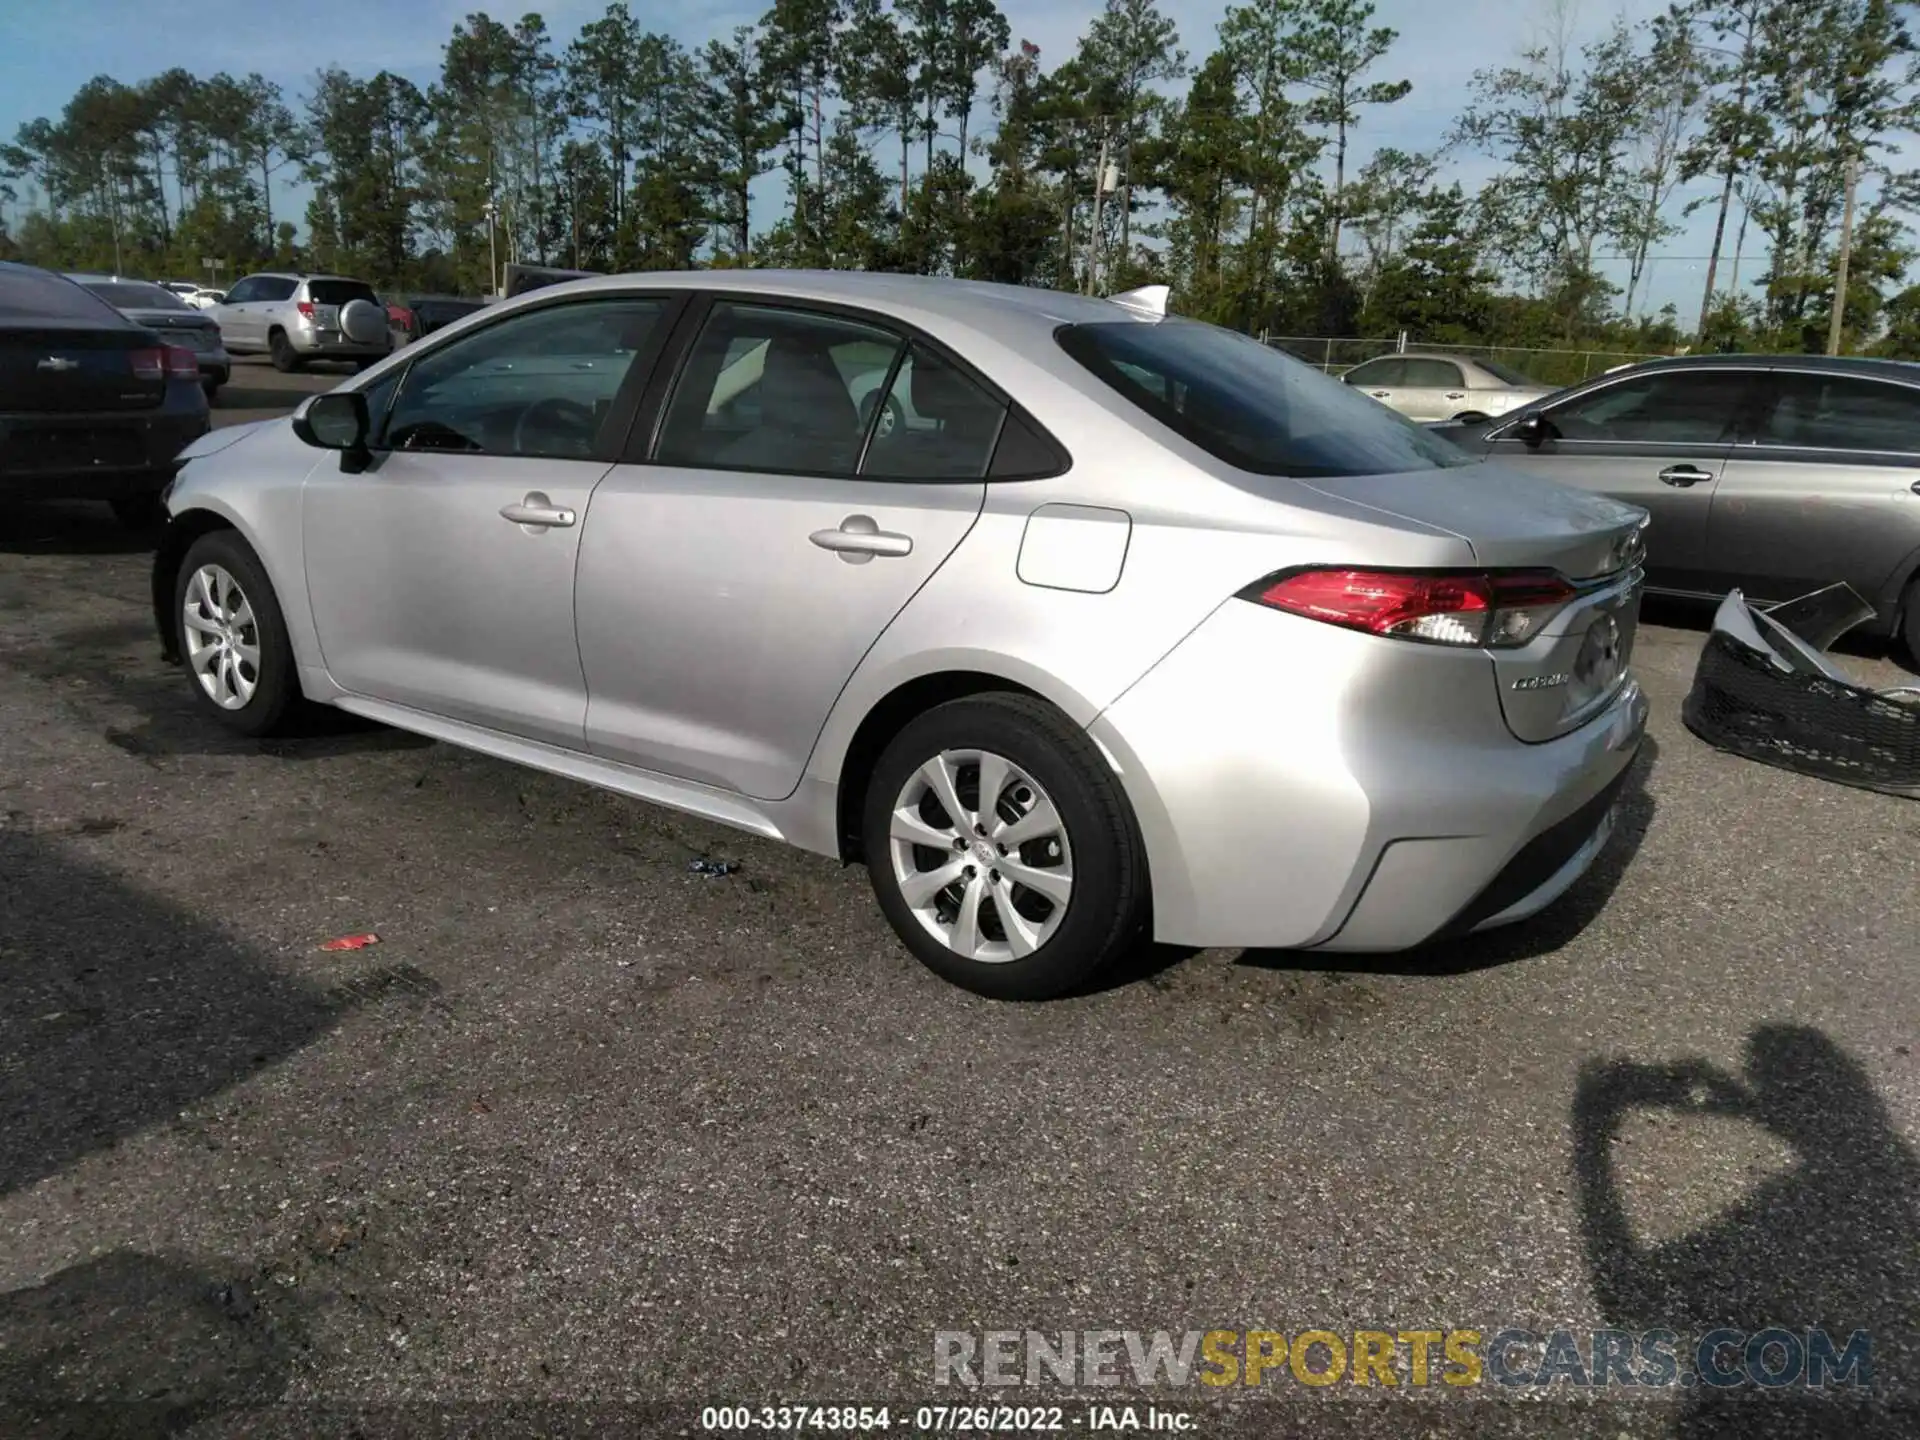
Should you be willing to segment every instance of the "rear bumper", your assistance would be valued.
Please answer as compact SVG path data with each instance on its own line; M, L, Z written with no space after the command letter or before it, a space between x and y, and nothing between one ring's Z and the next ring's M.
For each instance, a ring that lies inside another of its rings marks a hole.
M1608 818L1645 731L1648 704L1630 679L1599 714L1570 735L1536 745L1519 742L1506 729L1490 661L1483 656L1383 640L1233 602L1220 610L1089 727L1114 762L1138 817L1150 865L1157 939L1199 946L1401 950L1447 935L1523 919L1559 899L1601 852Z
M0 415L0 497L97 499L108 500L156 492L174 474L180 451L211 428L205 399L197 381L169 387L189 392L193 404L170 394L165 408L146 414Z
M304 358L335 359L381 358L390 353L393 347L390 336L379 342L364 344L358 343L337 332L316 332L310 328L294 327L286 332L291 349Z

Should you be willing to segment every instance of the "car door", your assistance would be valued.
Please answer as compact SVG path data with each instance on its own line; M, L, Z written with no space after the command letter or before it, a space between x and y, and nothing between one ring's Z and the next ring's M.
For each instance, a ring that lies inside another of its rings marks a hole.
M303 522L310 604L328 672L349 692L553 745L582 749L587 697L573 622L575 567L593 488L619 455L639 390L680 300L659 294L577 296L515 312L420 353L377 399L373 462L357 474L331 460L314 469L303 490Z
M1421 421L1433 421L1450 419L1465 408L1466 394L1464 381L1459 364L1447 360L1427 357L1407 357L1395 406L1410 418Z
M213 307L212 312L221 333L224 345L230 350L243 350L252 348L247 322L248 316L247 304L257 293L258 280L248 276L231 288L223 302Z
M1399 393L1404 380L1406 363L1400 356L1387 356L1365 362L1349 371L1342 377L1343 381L1389 407L1405 412Z
M1708 593L1713 587L1707 556L1708 521L1715 487L1727 461L1738 418L1761 370L1732 367L1662 369L1628 376L1580 390L1550 406L1530 408L1488 431L1487 460L1636 504L1648 511L1647 564L1649 583L1662 589ZM1522 441L1522 420L1535 413L1545 422L1537 445Z
M600 482L582 545L578 591L580 652L588 684L587 738L595 755L761 798L792 793L834 702L867 650L973 526L984 500L986 469L1006 408L940 354L884 320L851 312L721 296L688 323L697 327L658 424L657 440ZM860 408L853 387L877 366L891 373L881 394L903 413L937 424L895 425L884 438L872 435L886 403Z
M1719 584L1768 600L1786 599L1845 580L1869 603L1891 604L1920 550L1920 387L1881 378L1778 368L1767 375L1752 425L1733 448L1713 501L1709 528L1709 561Z

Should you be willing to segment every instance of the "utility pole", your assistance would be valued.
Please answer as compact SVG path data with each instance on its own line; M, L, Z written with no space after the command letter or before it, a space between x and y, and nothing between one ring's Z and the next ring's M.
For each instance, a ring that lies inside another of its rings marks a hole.
M1100 248L1103 232L1103 202L1106 189L1109 160L1109 136L1106 117L1101 118L1101 143L1095 177L1095 191L1085 291L1089 295L1097 293L1097 277L1100 260Z
M1848 161L1842 228L1836 268L1835 285L1827 348L1829 356L1837 356L1840 352L1843 331L1845 306L1849 279L1850 257L1859 168L1858 158Z

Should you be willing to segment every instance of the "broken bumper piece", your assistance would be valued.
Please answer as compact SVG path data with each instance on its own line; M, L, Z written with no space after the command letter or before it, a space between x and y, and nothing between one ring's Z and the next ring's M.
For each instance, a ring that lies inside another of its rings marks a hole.
M1803 774L1892 795L1920 799L1920 686L1876 690L1853 682L1823 652L1843 634L1875 614L1853 589L1842 583L1763 610L1748 604L1739 590L1731 591L1719 608L1682 713L1687 729L1718 749Z

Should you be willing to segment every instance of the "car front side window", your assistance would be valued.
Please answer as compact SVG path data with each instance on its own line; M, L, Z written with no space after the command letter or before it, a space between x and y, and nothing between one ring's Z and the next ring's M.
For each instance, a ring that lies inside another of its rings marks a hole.
M654 458L658 463L689 467L855 477L868 431L879 407L856 398L856 389L870 395L892 369L903 340L890 330L842 316L763 305L722 301L713 305L673 393Z
M616 396L634 363L657 339L666 304L658 298L623 298L573 301L516 315L459 337L410 365L382 428L382 447L397 450L431 450L530 458L592 458Z
M1750 382L1750 372L1732 370L1655 373L1627 379L1548 410L1544 416L1560 440L1668 444L1714 444L1728 439Z

